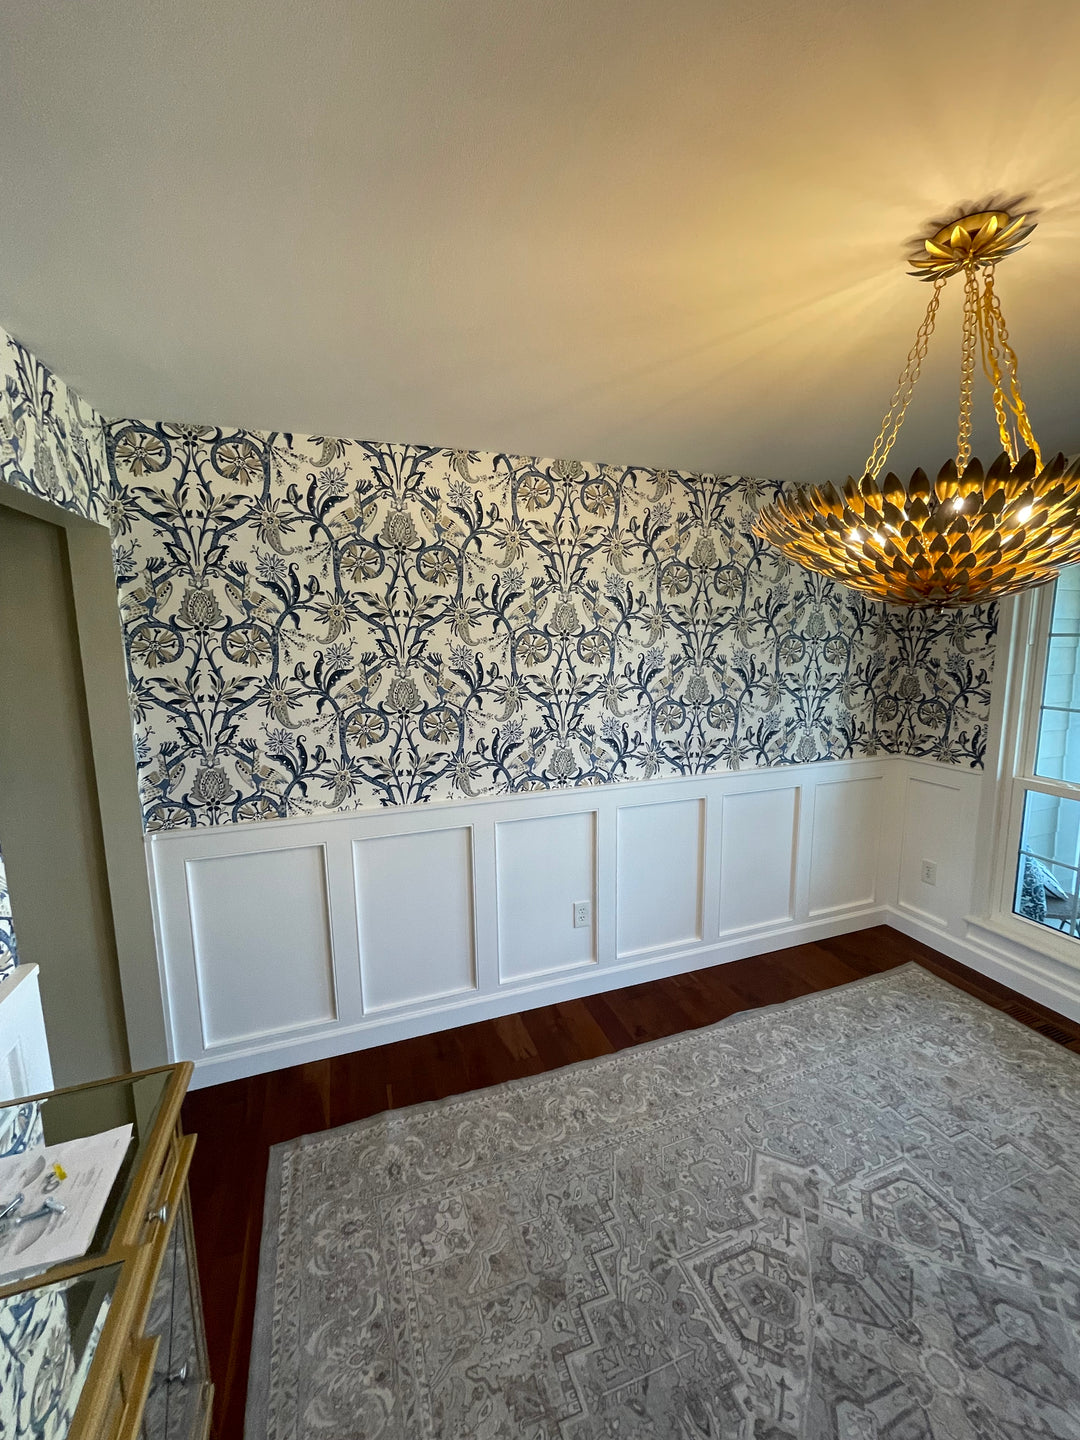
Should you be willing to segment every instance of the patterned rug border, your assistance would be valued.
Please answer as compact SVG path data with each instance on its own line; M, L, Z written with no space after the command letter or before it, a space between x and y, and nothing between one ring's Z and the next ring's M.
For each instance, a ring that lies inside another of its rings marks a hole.
M245 1440L265 1440L269 1423L271 1336L273 1320L273 1289L277 1270L282 1171L285 1155L312 1141L322 1142L338 1134L353 1133L382 1124L389 1113L398 1116L416 1115L474 1100L485 1094L515 1092L549 1082L554 1074L590 1071L622 1062L633 1056L691 1041L704 1035L758 1021L769 1015L808 1007L850 990L891 984L916 978L969 1003L974 1009L987 1010L1008 1027L1024 1033L1029 1042L1058 1053L1063 1048L1020 1021L930 971L914 960L902 965L770 1005L746 1008L713 1022L541 1072L376 1114L317 1132L309 1132L270 1148L266 1181L244 1433Z

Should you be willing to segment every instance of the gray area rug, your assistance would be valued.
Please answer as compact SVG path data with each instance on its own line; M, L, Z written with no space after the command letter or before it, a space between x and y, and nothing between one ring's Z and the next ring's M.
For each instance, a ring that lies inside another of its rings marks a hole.
M248 1415L247 1440L599 1440L728 1440L1080 1439L1080 1062L1077 1057L914 966L535 1078L387 1114L278 1147L271 1160Z

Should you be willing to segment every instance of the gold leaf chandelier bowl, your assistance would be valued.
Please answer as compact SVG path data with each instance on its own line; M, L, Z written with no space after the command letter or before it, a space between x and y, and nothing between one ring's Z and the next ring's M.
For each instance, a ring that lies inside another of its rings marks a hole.
M933 292L860 481L790 491L759 512L752 530L790 560L886 603L909 607L954 608L1006 597L1053 580L1061 566L1080 562L1080 459L1070 464L1059 454L1044 465L1020 390L1018 367L994 284L996 264L1022 247L1035 227L1025 216L986 208L935 230L911 260L913 276L933 283ZM879 479L905 416L934 330L943 286L957 273L964 277L959 416L956 451L932 483L920 468L905 486L891 471ZM977 354L990 381L1002 453L986 472L971 451L974 371Z
M906 485L891 471L881 480L850 480L839 490L832 484L787 494L760 513L755 532L798 564L831 577L879 601L906 607L956 608L1018 593L1053 579L1060 565L1080 562L1080 460L1069 465L1061 454L1040 469L1030 449L1015 466L1004 452L985 473L978 459L970 460L962 476L951 459L933 482L919 469Z

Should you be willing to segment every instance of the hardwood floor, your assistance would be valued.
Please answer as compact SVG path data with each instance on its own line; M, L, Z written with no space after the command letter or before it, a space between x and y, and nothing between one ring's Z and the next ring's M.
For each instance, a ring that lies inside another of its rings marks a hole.
M217 1390L214 1433L218 1440L240 1440L242 1434L268 1151L273 1144L380 1112L536 1073L714 1022L738 1011L779 1002L885 970L912 960L1080 1054L1080 1027L886 926L877 928L488 1021L193 1092L184 1105L184 1128L199 1135L191 1177L191 1193L212 1371Z

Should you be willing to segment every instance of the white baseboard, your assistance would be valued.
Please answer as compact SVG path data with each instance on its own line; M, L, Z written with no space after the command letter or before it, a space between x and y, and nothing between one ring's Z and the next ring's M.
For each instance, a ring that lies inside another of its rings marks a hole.
M473 994L435 1003L425 1011L387 1017L299 1041L294 1034L238 1052L196 1060L191 1089L205 1087L288 1066L308 1063L442 1030L727 963L881 925L887 925L1068 1018L1080 1023L1080 978L1032 951L1025 952L978 922L969 922L966 939L893 906L875 906L836 918L780 926L751 935L613 966L594 967L557 981L541 980L486 995Z
M1080 973L1002 935L991 926L976 920L968 920L965 935L958 935L936 925L923 922L909 913L894 909L885 922L912 938L940 951L949 957L1080 1024Z

